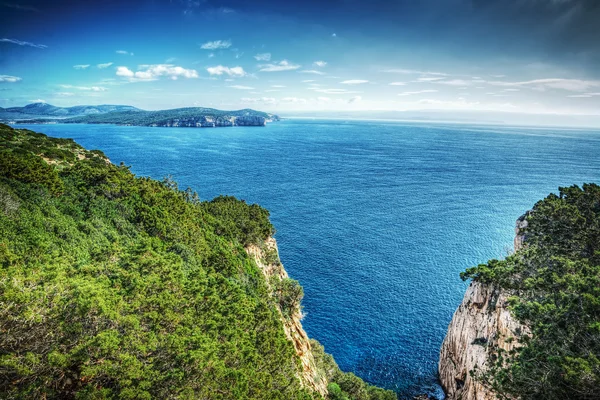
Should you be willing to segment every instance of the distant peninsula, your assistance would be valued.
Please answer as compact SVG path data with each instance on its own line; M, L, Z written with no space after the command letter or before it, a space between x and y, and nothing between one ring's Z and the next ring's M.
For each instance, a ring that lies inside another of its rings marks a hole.
M181 108L168 110L150 111L142 110L131 106L113 105L62 107L58 107L45 103L34 103L26 106L0 109L0 121L12 124L31 123L38 124L69 123L90 124L111 124L135 126L174 127L220 127L243 126L264 126L269 122L278 121L279 117L273 114L247 109L232 111L226 111L209 108L197 107Z

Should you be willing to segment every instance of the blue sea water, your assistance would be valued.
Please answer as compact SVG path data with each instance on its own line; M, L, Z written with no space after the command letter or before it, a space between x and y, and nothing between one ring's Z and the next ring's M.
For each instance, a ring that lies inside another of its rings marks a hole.
M27 128L53 136L73 138L88 149L102 149L114 163L125 162L135 174L160 179L171 174L183 188L190 186L204 199L227 193L268 208L276 228L281 258L290 275L301 282L305 291L303 324L310 337L318 339L335 358L342 369L353 372L372 383L406 394L413 392L440 392L436 384L437 355L450 320L466 289L458 274L466 268L507 254L512 247L515 219L540 199L561 186L600 181L600 132L590 130L364 121L286 120L263 128L247 127L206 129L130 127L102 125L32 125Z

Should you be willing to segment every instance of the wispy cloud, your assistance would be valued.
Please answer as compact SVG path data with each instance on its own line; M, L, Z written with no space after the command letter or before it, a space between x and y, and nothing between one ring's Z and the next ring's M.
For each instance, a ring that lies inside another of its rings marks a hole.
M468 86L472 84L472 83L473 82L460 79L453 79L449 80L436 80L432 81L432 83L453 86Z
M104 69L109 67L114 64L112 63L114 62L107 62L109 63L105 63L97 64L97 68L102 69Z
M327 64L327 62L323 61L316 61L312 64L314 65L321 68L326 66Z
M271 85L271 87L276 88L284 88L287 86L283 85Z
M427 90L413 91L398 93L398 96L408 96L420 94L429 93L433 93L438 92L438 90L430 89Z
M404 86L407 84L404 82L392 82L388 85L395 86Z
M218 76L225 75L236 77L242 77L246 75L246 73L243 68L239 66L233 67L228 67L221 65L217 65L219 66L205 68L211 76L216 75Z
M218 40L214 41L210 41L205 43L201 45L201 49L209 50L224 49L231 47L232 43L230 40Z
M133 56L134 54L133 52L129 52L125 50L117 50L116 53L119 54L124 55L128 55Z
M592 92L594 93L587 93L575 95L569 95L566 97L573 98L588 98L600 96L600 93L596 92Z
M348 100L348 104L349 102L350 104L359 102L363 99L362 98L361 96L355 96L351 98Z
M410 74L427 75L448 76L448 74L439 72L429 71L414 70L408 69L386 69L388 70L384 70L381 72L393 73Z
M270 61L271 59L271 53L262 53L254 55L254 58L259 61Z
M100 86L83 86L65 85L61 85L59 86L65 89L75 89L85 91L103 92L108 90L107 88Z
M196 70L190 69L186 69L182 67L169 64L158 64L156 65L147 65L143 68L135 72L124 66L119 66L117 69L116 75L126 78L133 82L138 81L147 81L156 80L160 77L167 77L173 80L177 80L179 78L198 78L198 74Z
M268 97L252 98L245 97L240 99L241 102L246 103L259 103L268 105L276 103L276 99L271 97Z
M253 90L256 88L247 86L239 85L231 85L227 87L240 90Z
M331 88L327 89L315 87L312 87L308 89L310 89L320 93L329 94L345 94L360 93L360 92L345 90L347 89L341 89Z
M14 76L6 75L0 75L0 82L5 82L14 83L22 80L22 78Z
M351 85L364 84L370 82L367 80L361 80L355 79L353 80L346 80L339 83L342 84Z
M419 82L431 82L440 80L445 79L442 77L421 77L416 80Z
M302 70L298 72L301 73L303 73L319 75L325 75L325 73L321 71L315 70Z
M298 69L302 66L295 64L291 63L286 60L283 60L278 63L272 64L264 64L259 66L261 69L258 71L265 72L276 72L294 70Z
M78 65L74 65L73 68L78 70L85 69L86 69L91 65L87 64L82 64Z
M538 90L544 90L549 88L554 89L559 89L576 92L584 92L596 87L600 87L600 81L594 81L574 79L550 78L546 79L538 79L526 81L511 82L503 81L489 81L488 84L496 86L518 86L530 87Z
M46 103L46 101L42 99L36 99L32 100L28 100L32 103Z
M304 80L301 82L306 83L315 82L315 80Z
M2 6L6 7L20 10L25 11L39 12L39 10L33 6L25 5L11 3L7 3L3 2L4 3L0 3Z
M0 42L10 43L15 44L21 46L27 46L42 49L48 48L48 46L41 44L37 44L25 41L23 41L15 39L6 38L2 38L1 37Z

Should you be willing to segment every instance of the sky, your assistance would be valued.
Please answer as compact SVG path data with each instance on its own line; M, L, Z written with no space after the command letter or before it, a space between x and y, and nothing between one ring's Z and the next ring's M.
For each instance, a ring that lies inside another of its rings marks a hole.
M600 0L305 0L301 1L241 0L220 1L202 0L84 0L72 1L0 0L0 107L22 106L39 100L58 106L109 104L124 104L150 110L197 106L231 109L251 108L280 113L292 112L329 111L407 110L482 111L570 115L600 115Z

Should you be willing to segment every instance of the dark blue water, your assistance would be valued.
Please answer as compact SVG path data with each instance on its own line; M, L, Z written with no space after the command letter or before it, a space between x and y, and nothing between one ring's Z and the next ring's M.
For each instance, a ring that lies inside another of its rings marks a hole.
M298 279L304 287L304 328L331 352L343 370L352 371L372 383L403 392L435 390L438 351L455 308L461 300L466 286L457 275L465 268L506 254L512 246L514 220L535 202L561 186L600 181L600 132L573 130L372 122L314 121L289 120L262 128L243 127L215 129L159 128L81 125L39 125L29 127L56 137L71 137L88 149L102 149L115 164L124 161L136 174L158 178L171 174L183 188L190 186L205 200L220 194L234 195L270 209L283 263L292 277Z

